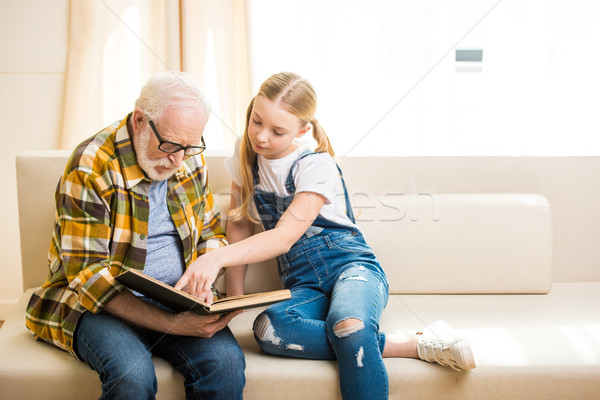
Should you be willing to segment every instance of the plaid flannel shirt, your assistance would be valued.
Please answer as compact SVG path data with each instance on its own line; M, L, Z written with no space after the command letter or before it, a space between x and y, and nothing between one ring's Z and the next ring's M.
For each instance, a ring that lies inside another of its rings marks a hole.
M78 146L70 158L56 191L56 205L55 226L49 251L49 274L45 283L35 291L27 306L26 326L35 336L75 355L73 337L78 319L85 310L96 313L124 288L114 277L130 268L143 270L146 258L149 208L148 195L150 181L138 166L132 142L127 129L128 116L118 124L111 125ZM200 155L188 158L181 167L168 181L167 205L172 218L181 239L186 267L205 251L226 245L225 233L220 224L220 214L207 183L207 174L204 157Z

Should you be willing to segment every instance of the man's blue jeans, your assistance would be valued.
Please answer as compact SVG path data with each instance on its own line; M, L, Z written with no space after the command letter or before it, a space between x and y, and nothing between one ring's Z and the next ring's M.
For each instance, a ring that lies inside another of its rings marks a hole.
M185 379L184 385L187 399L241 399L245 380L244 372L245 366L244 356L234 336L227 327L208 339L193 337L171 335L140 328L135 328L108 313L102 312L95 314L86 311L79 319L75 335L75 350L78 356L97 372L102 382L102 399L154 399L157 389L157 382L152 355L166 359Z

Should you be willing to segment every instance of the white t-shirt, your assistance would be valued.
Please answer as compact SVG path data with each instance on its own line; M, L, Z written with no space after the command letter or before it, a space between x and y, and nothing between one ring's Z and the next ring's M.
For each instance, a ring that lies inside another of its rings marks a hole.
M343 187L335 161L328 153L318 153L306 157L299 161L294 170L293 175L296 193L305 192L313 192L324 196L326 200L321 210L320 215L328 220L346 226L360 228L351 222L346 213L346 205ZM275 193L280 196L289 196L290 194L285 187L287 177L294 161L306 150L313 150L308 144L298 144L298 148L290 154L280 159L268 159L258 154L258 167L259 183L257 188L263 191ZM240 139L236 143L233 157L227 158L225 164L231 175L233 181L241 187L240 150Z

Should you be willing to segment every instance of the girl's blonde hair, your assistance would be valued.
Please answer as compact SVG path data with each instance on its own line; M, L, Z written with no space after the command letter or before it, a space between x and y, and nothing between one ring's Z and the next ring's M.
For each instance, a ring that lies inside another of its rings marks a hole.
M335 153L326 134L315 117L316 107L316 93L310 83L295 73L289 72L281 72L270 77L262 84L257 94L251 101L247 110L245 129L240 148L240 158L242 181L241 190L241 204L230 212L230 217L234 222L243 219L247 219L255 223L259 222L250 215L250 207L252 203L253 185L252 169L256 159L256 154L252 148L248 135L248 128L256 97L263 96L274 102L279 104L286 110L299 118L301 125L312 124L313 137L317 143L316 152L327 152L333 157Z

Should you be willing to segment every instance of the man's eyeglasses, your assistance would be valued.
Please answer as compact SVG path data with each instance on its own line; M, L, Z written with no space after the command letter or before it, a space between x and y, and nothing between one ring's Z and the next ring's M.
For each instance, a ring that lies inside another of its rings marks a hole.
M206 148L205 142L203 137L201 137L202 146L184 146L180 144L168 141L163 140L157 130L152 120L148 119L148 123L156 136L159 142L158 148L162 151L168 153L176 153L180 151L180 150L184 150L184 154L187 156L197 155L203 152Z

